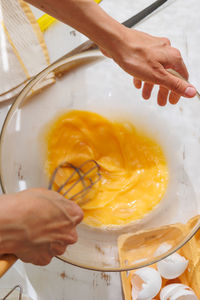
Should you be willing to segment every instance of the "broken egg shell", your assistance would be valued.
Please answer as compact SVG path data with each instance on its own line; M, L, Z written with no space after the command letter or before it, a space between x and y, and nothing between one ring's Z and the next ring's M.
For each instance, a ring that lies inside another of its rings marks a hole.
M186 285L180 284L169 284L162 289L160 295L160 300L198 300L198 299L194 292L191 288Z
M182 256L177 253L175 253L162 260L157 263L157 268L161 276L166 279L174 279L178 277L182 274L183 274L186 269L188 265L188 260L187 260Z
M146 268L139 269L133 274L131 282L132 286L132 299L135 300L145 300L154 298L159 292L161 288L162 282L161 276L160 276L159 272L154 269L149 267L144 267Z

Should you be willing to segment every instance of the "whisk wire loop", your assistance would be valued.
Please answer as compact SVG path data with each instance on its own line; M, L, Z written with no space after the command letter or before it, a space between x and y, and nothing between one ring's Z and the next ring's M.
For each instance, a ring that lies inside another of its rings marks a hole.
M54 186L56 182L56 177L59 171L63 169L68 168L74 170L68 178L58 187L56 191L60 193L68 199L71 200L76 200L81 197L81 198L85 197L85 196L92 187L95 184L101 179L100 168L99 164L94 160L87 160L78 167L68 162L64 162L57 166L52 175L50 181L49 185L49 189L53 189ZM71 192L76 189L74 188L78 188L78 191L76 191L70 196L66 196ZM79 184L81 184L82 188L78 187ZM71 180L72 181L71 186L70 184ZM65 190L63 189L68 188ZM68 187L69 184L70 186Z
M17 289L19 289L19 300L22 300L22 295L23 289L21 285L17 285L11 289L7 294L7 295L4 296L2 300L4 300L8 299L9 296Z

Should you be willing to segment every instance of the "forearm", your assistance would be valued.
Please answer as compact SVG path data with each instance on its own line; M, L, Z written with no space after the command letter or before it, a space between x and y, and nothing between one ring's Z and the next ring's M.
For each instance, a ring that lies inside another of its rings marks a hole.
M34 0L28 0L26 1L46 12L63 22L73 27L103 48L104 48L106 44L107 51L109 47L117 47L119 40L123 38L123 33L125 27L112 18L98 5L92 0L59 0L61 1L49 0L42 1Z
M169 39L155 37L136 30L127 28L112 18L98 5L92 0L28 0L26 1L41 9L84 34L90 39L98 45L103 53L113 59L124 70L135 78L135 87L141 87L141 81L146 82L143 89L143 98L148 99L154 84L160 85L160 91L158 94L158 102L161 106L166 104L169 90L173 91L169 98L170 103L174 104L178 102L180 96L184 96L190 98L195 96L196 92L195 88L184 80L179 79L167 72L170 68L178 72L183 77L188 79L188 72L179 51L171 46Z

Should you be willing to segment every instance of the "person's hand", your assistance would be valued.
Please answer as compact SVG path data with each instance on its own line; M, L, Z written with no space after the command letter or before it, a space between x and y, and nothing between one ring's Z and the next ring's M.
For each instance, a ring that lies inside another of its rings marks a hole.
M169 98L169 103L176 104L181 96L190 98L195 96L196 92L195 88L190 84L168 73L166 70L170 68L176 71L186 79L188 79L188 73L180 53L177 49L171 47L168 39L164 38L155 37L145 33L127 28L112 18L99 6L92 0L65 0L59 1L49 0L43 1L39 0L25 0L65 23L73 27L85 35L100 47L104 54L114 59L116 63L120 66L127 72L134 77L134 83L137 88L141 87L143 81L145 81L142 94L145 99L149 99L154 84L158 84L160 87L158 94L158 104L165 105L167 101L169 91L171 91Z
M76 242L77 238L76 226L80 223L83 217L83 213L79 206L73 202L66 199L58 193L44 189L30 189L25 191L10 195L5 195L0 198L0 204L1 208L0 217L0 254L7 253L12 253L25 262L30 262L37 265L45 265L49 263L54 256L63 254L67 246Z
M142 88L142 81L144 81L142 94L144 99L149 99L153 88L154 84L158 84L160 86L157 99L159 105L165 105L167 102L169 92L170 90L169 101L172 104L176 104L182 96L189 98L194 97L196 93L195 89L192 85L181 79L176 77L168 72L167 69L172 69L176 71L186 79L188 79L188 72L181 56L180 51L172 47L171 47L169 39L156 37L150 35L136 30L125 28L123 35L121 31L121 40L119 40L115 46L110 42L107 43L105 48L100 47L104 54L112 58L127 72L134 77L134 84L136 88Z

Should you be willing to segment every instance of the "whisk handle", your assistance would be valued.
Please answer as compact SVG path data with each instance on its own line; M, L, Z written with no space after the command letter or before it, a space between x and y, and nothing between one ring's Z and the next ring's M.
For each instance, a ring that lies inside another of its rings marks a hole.
M15 255L11 254L6 254L1 256L0 257L0 278L6 273L13 264L17 261L17 257Z

